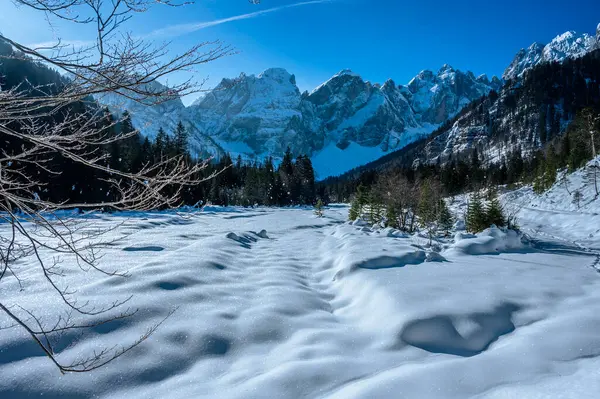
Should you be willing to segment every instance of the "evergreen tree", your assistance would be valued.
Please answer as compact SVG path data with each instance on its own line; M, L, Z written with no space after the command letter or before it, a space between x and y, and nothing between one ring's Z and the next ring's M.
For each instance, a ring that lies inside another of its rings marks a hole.
M466 218L465 222L467 231L474 233L481 231L489 227L486 222L487 217L484 210L481 199L478 192L474 192L470 197L467 209Z
M429 180L422 182L418 207L418 215L421 221L424 226L429 226L436 221L438 216L437 209L438 204L436 202L434 193Z
M498 198L496 190L492 190L491 198L486 207L486 225L496 225L497 227L501 227L506 226L506 219L504 215L503 209Z
M369 223L374 225L381 223L383 215L383 211L381 202L374 190L370 190L368 197L369 217Z
M364 185L359 184L357 188L355 196L351 204L351 207L349 213L349 220L353 221L363 216L364 208L369 202L369 196Z
M188 148L188 134L186 129L181 121L179 121L176 127L174 135L174 147L176 155L183 155L187 154Z
M447 236L452 228L454 223L454 219L446 203L443 199L440 199L439 208L438 220L438 225L441 230L443 230L445 235Z
M349 211L348 218L350 221L354 221L360 217L361 212L360 211L360 207L357 198L355 197L351 203L351 206Z
M399 218L399 214L397 208L393 204L389 204L386 208L386 214L387 226L395 228L400 228Z
M154 152L154 158L155 162L159 162L165 158L167 154L166 155L167 140L168 136L162 127L160 127L155 140L153 154Z

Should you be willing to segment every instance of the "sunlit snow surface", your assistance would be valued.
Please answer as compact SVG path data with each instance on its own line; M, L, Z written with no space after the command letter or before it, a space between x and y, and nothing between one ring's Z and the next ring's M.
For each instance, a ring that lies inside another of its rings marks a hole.
M89 374L61 375L21 330L14 328L0 331L0 398L46 397L157 398L491 398L540 397L597 398L600 387L600 276L592 266L598 259L593 253L556 239L527 244L514 235L493 228L475 237L461 232L432 252L420 236L408 236L388 229L376 230L346 222L346 206L331 206L320 219L309 209L271 209L211 208L183 217L175 213L89 215L96 228L124 223L110 234L119 240L104 250L103 266L130 270L129 279L80 272L74 265L62 280L79 289L78 298L103 304L134 294L130 306L140 309L135 317L65 337L78 345L58 348L64 361L105 346L130 342L174 309L178 309L148 341L106 367ZM13 278L4 279L0 286L0 301L5 304L17 303L39 314L50 323L62 306L39 278L34 261L16 264L26 278L22 293ZM0 327L9 323L5 316L0 316ZM0 234L7 234L7 225L1 225Z

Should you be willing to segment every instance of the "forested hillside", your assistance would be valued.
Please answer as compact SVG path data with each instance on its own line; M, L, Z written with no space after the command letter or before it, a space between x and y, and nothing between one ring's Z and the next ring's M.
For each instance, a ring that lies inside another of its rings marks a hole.
M368 184L377 180L377 176L399 169L411 179L415 176L438 176L448 193L455 193L465 189L483 185L514 183L518 181L532 181L554 167L564 167L577 168L593 156L589 133L595 123L595 115L600 114L600 51L596 50L581 58L542 64L526 72L523 78L508 81L499 93L494 91L468 105L454 118L445 123L429 137L337 178L329 179L322 183L331 198L343 200L353 193L358 183ZM599 149L600 139L596 134L595 145Z

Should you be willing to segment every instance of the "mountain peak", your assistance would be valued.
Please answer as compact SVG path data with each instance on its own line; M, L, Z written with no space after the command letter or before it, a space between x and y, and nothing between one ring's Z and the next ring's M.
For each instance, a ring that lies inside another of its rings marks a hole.
M344 69L339 72L335 74L332 78L334 78L344 76L360 77L361 76L348 69Z
M574 31L568 31L566 32L565 32L556 36L552 41L553 42L558 42L562 41L569 40L575 37L578 34Z
M258 75L258 79L271 79L276 80L280 82L290 81L291 83L293 79L293 84L295 84L295 79L294 75L290 74L285 68L275 68L271 68L267 69Z
M438 75L442 75L446 73L449 73L457 71L449 64L444 64L440 69L438 72Z
M529 51L542 51L545 46L546 45L539 42L534 42L526 49ZM525 49L522 49L522 51L525 51Z
M485 74L481 74L476 78L476 82L477 81L484 84L489 85L490 83L490 81L487 75Z

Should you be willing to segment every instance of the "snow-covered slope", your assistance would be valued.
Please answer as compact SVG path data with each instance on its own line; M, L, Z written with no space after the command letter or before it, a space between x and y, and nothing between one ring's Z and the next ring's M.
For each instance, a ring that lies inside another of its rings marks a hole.
M574 246L552 246L556 241L541 241L532 246L513 233L492 228L476 236L461 233L438 248L428 248L424 238L345 223L347 207L335 206L325 210L325 218L316 218L310 209L270 209L206 208L203 212L182 217L174 213L87 215L95 230L112 226L102 265L130 271L128 278L81 272L75 260L61 255L61 265L69 271L56 279L65 286L77 287L77 299L99 306L134 295L126 306L139 309L135 316L65 334L54 348L63 363L114 345L127 345L176 309L147 341L94 373L61 375L25 333L0 314L0 396L4 399L35 397L102 398L344 398L380 398L435 399L553 397L580 399L596 398L600 388L600 275L592 267L599 258ZM5 276L0 291L0 302L28 320L25 309L44 316L42 322L52 326L66 307L50 288L34 259L24 259L17 265L22 281ZM40 256L51 263L55 255L41 248ZM0 223L0 234L8 233L10 226ZM95 317L86 319L93 326Z
M225 79L213 90L187 109L187 118L199 129L224 142L239 142L247 144L257 154L282 154L288 146L299 148L308 139L305 135L310 131L301 124L304 120L300 92L296 85L295 77L282 68L272 68L257 76L241 74L237 79Z
M555 37L549 44L545 45L538 43L532 44L529 48L520 50L517 54L512 62L502 75L505 80L519 78L528 70L540 63L547 62L561 62L568 58L578 58L595 49L600 47L600 25L599 23L595 37L586 33L580 34L573 31L569 31Z
M600 156L590 162L584 167L571 174L560 173L557 181L551 189L541 195L535 194L530 186L506 193L503 197L505 203L509 208L518 212L518 217L528 229L529 234L543 239L561 237L570 241L583 248L591 248L600 252L600 197L596 193L596 185L594 181L594 169L600 165ZM597 184L600 191L600 172L597 177ZM575 199L577 192L581 194L579 200Z

